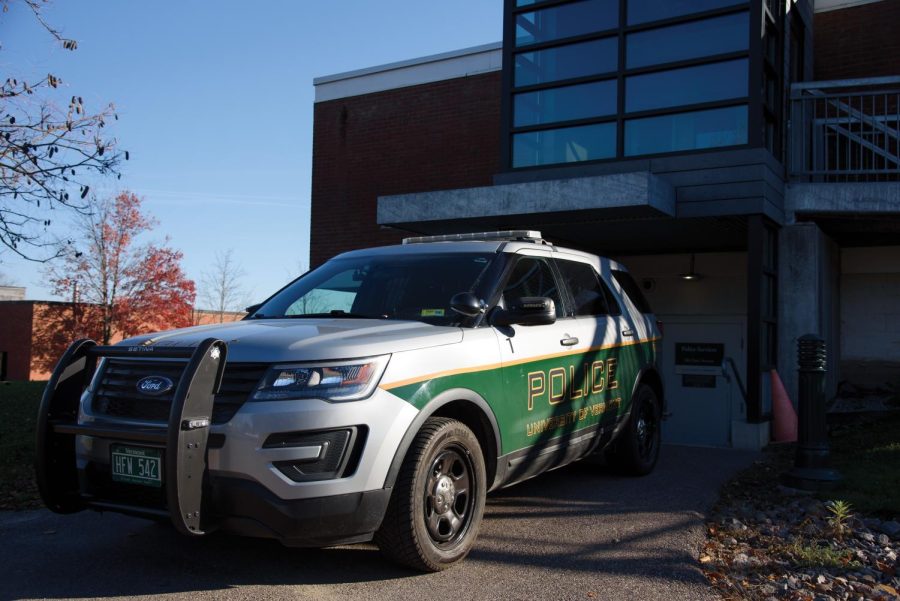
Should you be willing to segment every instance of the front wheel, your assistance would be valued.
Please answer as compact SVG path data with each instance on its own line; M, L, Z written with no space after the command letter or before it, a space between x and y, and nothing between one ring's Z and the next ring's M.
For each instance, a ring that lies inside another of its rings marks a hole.
M420 570L433 572L443 570L462 560L472 549L484 511L486 488L484 460L480 446L473 432L461 422L447 418L429 418L418 433L404 460L382 524L375 536L375 542L387 557L397 562Z
M627 475L642 476L650 473L656 465L659 455L661 440L661 406L656 394L651 387L641 383L636 392L629 420L618 438L607 453L608 462L618 471Z

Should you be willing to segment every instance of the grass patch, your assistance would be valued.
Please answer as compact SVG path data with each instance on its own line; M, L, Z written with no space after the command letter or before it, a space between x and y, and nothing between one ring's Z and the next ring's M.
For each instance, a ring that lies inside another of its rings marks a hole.
M840 498L850 503L856 511L866 514L873 514L883 518L895 518L900 515L900 415L891 414L834 430L830 438L832 464L843 476L844 480L837 489L827 494L832 498Z
M25 509L41 506L33 472L33 451L37 411L46 382L0 382L0 509Z
M852 570L859 569L863 566L859 561L853 560L854 553L847 549L838 549L823 543L817 543L805 544L798 539L786 549L793 559L797 566L807 568L847 569Z

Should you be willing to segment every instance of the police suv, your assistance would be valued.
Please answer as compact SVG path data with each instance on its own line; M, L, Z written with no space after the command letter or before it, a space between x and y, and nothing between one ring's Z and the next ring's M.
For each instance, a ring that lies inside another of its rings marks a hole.
M324 546L374 540L389 558L425 571L443 570L464 558L474 544L488 493L602 450L620 471L640 476L651 471L658 460L664 395L656 361L660 335L654 316L626 269L614 261L548 244L537 231L513 231L406 239L402 245L347 252L296 280L250 311L245 320L139 336L108 347L83 339L71 344L50 379L39 410L36 468L40 492L47 507L64 514L89 509L168 519L185 535L200 535L218 529L244 535L275 538L290 546Z

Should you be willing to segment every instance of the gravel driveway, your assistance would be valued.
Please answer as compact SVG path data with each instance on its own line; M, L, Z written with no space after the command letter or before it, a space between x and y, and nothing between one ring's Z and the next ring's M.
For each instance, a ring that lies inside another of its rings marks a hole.
M655 473L639 479L617 477L595 462L583 461L489 496L486 517L474 552L458 567L439 574L421 574L400 569L382 560L374 546L360 545L322 550L286 549L276 542L217 535L192 540L178 536L170 527L123 516L89 512L63 517L44 511L0 513L0 599L146 597L198 601L202 599L437 599L631 599L677 601L719 598L708 587L696 561L703 536L703 512L715 501L720 484L759 455L750 452L666 446Z

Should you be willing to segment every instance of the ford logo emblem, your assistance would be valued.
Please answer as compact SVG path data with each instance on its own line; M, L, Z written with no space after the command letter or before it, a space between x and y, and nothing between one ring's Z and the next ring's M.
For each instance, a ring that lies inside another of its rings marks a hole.
M136 385L136 388L139 393L152 396L159 396L171 390L174 386L174 382L170 379L163 376L148 376L139 380Z

